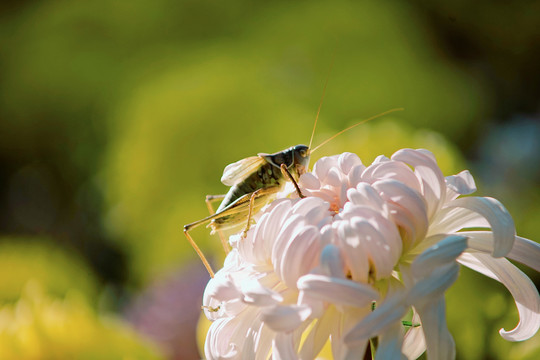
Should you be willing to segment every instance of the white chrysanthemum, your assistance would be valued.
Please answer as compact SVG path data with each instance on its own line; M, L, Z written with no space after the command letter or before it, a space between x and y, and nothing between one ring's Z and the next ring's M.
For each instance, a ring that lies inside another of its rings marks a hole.
M301 176L300 185L306 199L279 199L270 204L243 240L238 236L231 237L232 250L228 255L224 266L208 284L203 301L207 317L213 321L206 339L205 351L207 359L266 359L271 355L275 359L314 359L330 338L334 358L362 359L370 338L378 337L377 359L416 358L426 350L429 358L451 359L455 358L455 345L446 325L444 292L457 280L459 263L503 283L514 297L520 316L520 323L512 331L500 330L501 337L513 341L525 340L535 334L540 326L540 301L537 289L527 276L503 257L508 257L540 271L540 245L515 235L514 222L505 208L495 199L483 197L457 197L475 192L474 180L468 171L444 178L433 155L425 150L404 149L396 152L390 159L380 156L366 168L355 154L347 153L318 160L313 171ZM413 308L413 322L422 326L404 327L401 320ZM470 228L485 228L487 231L466 231Z

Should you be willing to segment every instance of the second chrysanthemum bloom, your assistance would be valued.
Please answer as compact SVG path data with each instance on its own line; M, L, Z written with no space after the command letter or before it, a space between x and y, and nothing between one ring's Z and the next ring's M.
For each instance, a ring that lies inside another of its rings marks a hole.
M425 150L404 149L397 152L389 159L381 155L367 168L356 155L349 153L321 159L315 164L313 172L301 176L300 185L306 199L282 198L271 203L244 239L231 237L232 250L227 257L224 266L207 285L203 302L209 319L214 321L207 335L205 353L208 359L237 358L267 359L270 354L277 359L314 359L330 338L334 359L364 357L370 338L378 337L377 358L416 358L427 349L428 358L449 359L455 358L455 345L446 325L444 293L457 278L460 263L502 282L514 296L520 315L520 324L511 331L500 330L506 340L520 341L533 336L540 326L540 302L538 292L528 277L503 257L507 256L540 271L540 245L516 236L512 217L496 199L481 197L459 197L476 191L472 176L466 171L445 178L431 153ZM412 308L414 326L405 327L401 320ZM483 228L483 231L465 231L470 228Z

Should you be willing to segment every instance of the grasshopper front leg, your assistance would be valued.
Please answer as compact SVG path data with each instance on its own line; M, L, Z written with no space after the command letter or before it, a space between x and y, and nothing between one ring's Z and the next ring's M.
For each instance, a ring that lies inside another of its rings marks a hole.
M306 196L304 195L303 195L298 185L298 184L289 171L285 164L281 164L280 167L281 170L284 175L289 178L289 179L293 184L295 187L297 193L300 198L304 198Z
M248 215L246 226L243 231L241 237L241 239L245 239L247 237L247 233L249 230L253 211L254 203L256 196L264 189L260 189L255 191L251 194L250 201Z

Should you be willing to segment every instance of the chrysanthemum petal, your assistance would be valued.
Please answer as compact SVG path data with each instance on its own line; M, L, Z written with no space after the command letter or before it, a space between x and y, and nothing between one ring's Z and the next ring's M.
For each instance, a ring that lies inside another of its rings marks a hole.
M257 238L264 240L263 246L261 246L262 250L265 254L267 260L271 255L271 251L275 238L277 237L283 223L289 213L292 206L292 201L284 201L279 203L276 207L272 209L270 215L267 220L263 222L261 220L261 225L263 228L261 235ZM259 229L259 223L257 227Z
M306 306L291 305L289 306L277 305L263 310L262 317L263 322L270 328L275 331L282 331L289 332L294 330L300 326L304 320L305 320L310 316L311 312L310 308Z
M313 172L316 176L321 182L325 182L328 173L332 167L332 166L336 164L336 160L332 157L321 157L315 164L313 170Z
M349 189L347 193L347 197L352 204L368 206L383 213L387 212L384 200L381 197L377 191L371 186L366 183L360 183L354 188Z
M388 297L387 297L383 303L361 321L346 334L344 338L344 341L347 346L352 346L360 344L383 331L397 322L405 315L408 310L405 293L397 293Z
M364 250L364 245L361 240L362 234L357 232L349 221L335 221L332 226L337 228L337 243L343 251L343 256L345 263L351 274L353 280L367 283L368 279L370 264L368 260L368 252ZM336 277L344 277L343 275L339 275Z
M294 346L292 334L280 332L275 337L273 345L272 360L292 360L299 359L294 349Z
M494 246L493 257L502 257L509 253L513 246L515 235L515 228L513 219L505 208L498 200L488 197L466 197L454 200L446 204L446 207L461 207L469 209L480 214L486 218L490 225L494 234Z
M208 332L205 343L205 350L206 358L210 360L217 359L231 359L238 355L238 347L236 343L230 341L233 331L236 330L236 326L239 321L232 318L221 318L212 323Z
M517 261L526 265L540 272L540 244L530 240L516 235L514 245L511 250L507 257L513 260Z
M476 185L472 176L468 170L464 170L456 175L452 175L445 178L447 187L454 192L459 195L468 195L476 191Z
M283 296L267 287L262 286L259 281L254 279L242 281L241 286L242 292L244 295L244 302L251 305L260 306L267 306L274 305L278 303L283 301Z
M299 352L299 357L302 359L315 359L315 358L323 348L328 340L331 331L337 318L334 308L330 307L316 322L309 331Z
M489 222L480 214L470 210L470 209L458 207L452 207L450 208L444 208L437 212L431 221L427 236L442 233L453 233L466 228L489 228L490 226Z
M356 154L348 152L343 152L345 153L340 154L338 160L338 165L343 174L347 175L353 167L357 166L362 165L362 162L360 158Z
M311 173L306 173L301 176L299 180L299 184L302 188L313 189L319 189L321 185L319 180L316 176Z
M248 354L253 355L254 360L267 360L271 351L273 342L274 332L267 326L261 321L258 320L253 323L253 326L249 328L248 332L246 335L246 345L242 349L242 354Z
M292 208L292 214L297 214L305 216L311 211L314 209L322 206L324 202L325 201L317 197L306 197L296 202Z
M284 253L289 245L290 240L294 237L300 232L301 232L305 224L304 217L301 215L296 214L289 217L285 221L281 226L281 229L278 235L274 240L271 256L271 261L275 269L277 274L281 277L280 268L279 269L280 261L281 257Z
M433 299L416 308L422 321L422 326L425 337L427 348L427 355L428 359L446 359L451 360L455 359L455 343L452 336L448 330L446 320L446 309L444 297L440 296Z
M400 182L420 193L422 189L421 184L411 168L404 163L399 161L385 161L380 163L375 163L366 168L362 175L363 181L371 184L380 180L395 180Z
M414 308L413 309L412 326L407 332L404 337L402 351L406 358L410 360L415 360L421 356L425 352L426 348L426 343L425 338L421 324L421 320L418 314Z
M462 264L472 269L496 280L500 282L509 290L513 297L517 307L520 318L518 325L512 330L508 331L501 329L500 333L503 338L510 341L522 341L534 336L540 327L540 297L537 289L530 279L521 271L507 260L494 258L487 254L479 253L463 253L458 261Z
M391 158L393 160L402 161L414 167L415 169L415 173L421 182L422 186L422 193L426 199L428 212L428 218L431 218L436 211L440 208L446 194L446 184L442 173L436 162L431 154L426 154L427 150L402 149L393 154Z
M299 290L303 291L310 296L321 300L330 302L335 304L362 307L370 304L379 297L378 292L368 285L365 285L342 278L336 278L323 275L309 274L302 277L298 281L297 286Z
M385 278L390 276L399 258L399 252L395 252L396 249L401 249L400 243L392 240L397 239L397 236L384 236L389 233L394 234L390 231L383 231L386 229L377 229L369 222L361 218L353 218L350 223L354 231L360 235L361 241L360 251L365 251L369 260L373 267L371 275L376 279Z
M279 259L274 265L279 268L279 272L285 284L290 288L295 288L298 278L308 273L312 268L316 266L320 256L321 248L322 244L320 240L319 230L314 226L305 226L300 232L289 241L288 246L284 249L283 253ZM302 258L302 262L297 260Z
M431 273L425 275L425 277L417 282L410 290L408 294L407 302L412 305L419 306L430 299L442 296L447 289L454 283L458 276L459 272L459 267L455 262L434 268Z
M205 297L212 297L217 299L221 301L225 301L241 297L241 292L236 286L232 279L230 274L222 272L218 272L213 279L210 280L205 290Z
M540 272L540 244L522 237L516 236L512 250L505 256L508 258L519 262L535 270ZM468 232L460 232L460 234L468 237L469 248L486 253L492 253L494 241L492 232L484 231L472 231Z
M324 273L324 275L327 275L331 277L339 277L346 278L343 272L344 266L343 258L341 254L340 250L336 245L332 244L327 244L323 249L321 253L320 260L320 266Z
M415 278L420 278L424 277L440 266L455 262L456 258L467 248L467 237L456 235L450 235L426 250L415 259L412 265L412 273Z
M402 349L403 337L402 325L398 322L393 323L387 330L380 335L377 350L375 356L375 360L398 359L406 359L401 350Z
M355 344L351 344L351 345L346 347L346 353L344 359L345 360L355 360L364 358L367 348L369 344L367 340L363 341L363 342Z
M380 192L381 197L386 200L389 205L391 212L396 212L408 217L414 225L414 232L417 239L420 239L424 237L428 228L428 221L427 206L421 195L401 182L393 180L382 180L373 184L373 187Z

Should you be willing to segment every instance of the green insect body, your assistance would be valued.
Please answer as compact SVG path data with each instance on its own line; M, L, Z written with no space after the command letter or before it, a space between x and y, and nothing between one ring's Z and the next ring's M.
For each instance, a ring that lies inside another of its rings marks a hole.
M273 154L259 154L255 157L244 159L227 167L222 178L222 182L227 185L233 184L231 188L215 213L219 213L232 205L236 201L247 194L251 194L258 190L262 189L275 188L276 192L282 189L288 180L281 166L284 165L295 181L298 181L300 175L306 171L309 161L308 147L304 145L298 145ZM245 177L241 176L237 180L236 176L229 174L229 172L235 172L237 167L242 167L244 172L240 175L249 174Z

